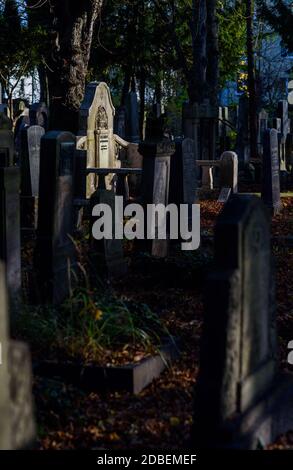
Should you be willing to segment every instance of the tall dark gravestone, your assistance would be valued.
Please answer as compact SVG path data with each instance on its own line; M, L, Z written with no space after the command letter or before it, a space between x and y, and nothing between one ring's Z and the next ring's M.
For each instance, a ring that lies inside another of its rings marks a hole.
M197 196L197 176L196 151L195 142L191 139L188 138L181 140L175 140L175 153L171 155L170 183L169 190L169 203L174 203L178 205L185 203L188 204L194 204Z
M149 204L162 204L168 206L169 196L170 170L170 162L171 156L175 151L175 144L168 140L163 140L160 142L144 142L140 144L139 151L143 156L142 194L143 203L145 207ZM153 256L160 257L166 257L168 253L168 239L158 239L157 234L156 237L152 242L151 252ZM154 225L156 234L158 229L158 220L152 220L152 224Z
M277 115L278 113L278 118L281 119L281 128L280 151L280 168L281 172L286 171L286 143L287 137L290 131L290 121L288 111L288 102L287 100L283 100L278 103L278 108Z
M270 209L273 214L277 213L281 210L282 206L280 194L280 177L279 154L278 131L275 129L268 129L264 135L264 144L263 165L262 188L262 199L266 206Z
M107 277L111 280L120 279L124 277L127 271L127 265L123 251L123 239L115 239L115 227L116 219L123 221L123 203L121 213L119 213L119 208L115 207L115 192L112 190L105 190L105 181L101 181L103 179L100 175L99 183L99 187L91 197L90 204L92 215L95 206L101 204L108 206L111 210L112 226L112 239L107 239L97 240L93 238L91 243L93 264L98 275L103 278Z
M14 162L14 136L12 130L6 129L0 129L0 167L5 167L12 166Z
M17 312L21 296L21 261L20 228L20 198L19 194L20 186L20 171L18 167L6 167L0 169L0 260L4 261L6 265L6 276L10 302L13 313Z
M264 133L268 127L268 114L265 110L261 110L258 115L258 147L259 155L263 155L263 141Z
M37 241L35 261L40 283L41 297L56 304L60 303L69 295L71 287L71 272L76 268L75 249L72 239L74 214L73 207L73 170L75 150L75 136L68 132L50 131L41 139L40 177Z
M269 214L259 197L244 195L235 195L228 201L217 221L215 232L215 267L208 277L205 296L205 311L200 363L200 371L196 386L195 412L193 436L195 445L210 448L221 447L251 449L255 449L260 445L265 446L292 427L293 398L292 393L293 379L288 373L278 377L277 360L277 341L274 280L271 256Z
M0 332L1 354L0 379L0 450L20 450L28 448L32 446L35 438L35 426L32 393L32 379L31 360L29 350L26 344L18 341L11 341L9 337L9 306L6 289L5 269L4 265L0 262Z
M9 384L9 367L8 363L9 345L9 326L8 303L6 288L6 277L4 264L0 261L0 331L1 353L0 380L0 450L11 450L11 438L10 415L9 403L10 399Z
M45 133L44 127L39 126L32 126L23 130L21 136L21 220L21 226L28 228L36 228L36 224L37 206L39 194L40 157L41 139Z

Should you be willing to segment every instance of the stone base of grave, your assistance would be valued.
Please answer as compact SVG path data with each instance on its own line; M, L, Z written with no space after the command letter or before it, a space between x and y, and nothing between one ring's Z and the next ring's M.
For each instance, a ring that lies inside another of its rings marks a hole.
M212 428L205 423L204 429L198 428L195 430L193 444L201 448L214 448L231 449L254 450L264 448L275 441L279 436L293 429L293 374L288 373L284 373L279 375L275 384L262 399L248 409L245 413L240 416L234 416L220 428L213 432Z
M36 364L34 368L34 374L43 377L60 380L63 382L71 383L85 390L96 392L115 391L119 392L124 391L134 394L138 394L150 384L154 379L158 378L165 369L178 359L180 352L175 341L167 340L161 347L157 354L147 357L136 363L119 366L105 366L89 365L50 361L46 361Z

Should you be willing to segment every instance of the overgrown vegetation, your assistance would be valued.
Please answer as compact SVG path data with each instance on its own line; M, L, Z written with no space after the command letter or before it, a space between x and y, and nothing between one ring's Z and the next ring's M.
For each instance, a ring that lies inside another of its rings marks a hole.
M57 309L50 305L30 306L25 307L15 326L17 336L22 338L29 342L33 350L38 352L38 356L47 359L77 360L86 363L108 364L121 363L138 360L149 354L157 352L161 343L169 334L166 328L155 313L153 313L147 305L117 298L108 292L104 295L98 290L89 291L84 288L79 288L74 291L73 296Z

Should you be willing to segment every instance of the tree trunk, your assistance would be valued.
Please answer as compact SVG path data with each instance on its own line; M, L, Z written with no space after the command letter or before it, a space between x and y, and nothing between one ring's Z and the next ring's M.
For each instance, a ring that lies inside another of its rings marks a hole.
M127 96L130 90L131 80L132 75L132 71L129 68L125 71L124 76L124 81L121 96L121 106L125 106Z
M206 54L207 50L206 48L207 44L207 31L206 27L207 19L207 13L206 0L192 0L192 19L190 25L192 40L193 60L188 87L188 91L190 103L202 103L206 94L206 82L207 60Z
M253 24L254 4L253 0L246 0L247 34L247 50L248 72L248 82L249 104L249 119L250 141L250 158L258 158L257 133L257 107L256 86L255 73L254 52L253 39L254 41L253 28Z
M144 124L145 104L145 100L146 80L146 72L144 67L141 67L140 74L139 90L140 102L140 112L139 123L140 139L143 140L143 128Z
M40 64L38 67L38 71L40 86L40 102L44 102L48 107L49 105L49 98L48 81L47 72L46 68L44 64Z
M218 98L219 76L219 30L216 7L217 7L217 0L208 0L207 3L207 70L206 74L207 84L207 97L212 105L218 106Z
M52 55L49 61L48 80L50 100L50 129L63 130L67 130L76 133L78 130L78 110L83 98L90 54L94 24L100 12L102 0L58 0L52 0L50 4L51 6L51 18L52 38L53 46Z

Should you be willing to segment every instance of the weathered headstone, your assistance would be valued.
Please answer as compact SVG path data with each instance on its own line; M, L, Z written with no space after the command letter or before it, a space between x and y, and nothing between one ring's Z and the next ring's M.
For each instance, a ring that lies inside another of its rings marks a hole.
M285 376L277 377L277 337L275 319L275 302L274 279L271 258L269 219L268 214L260 199L254 196L238 195L232 197L225 206L217 222L215 234L215 269L210 274L206 287L204 328L201 351L200 370L196 388L195 416L194 421L194 441L198 447L219 447L255 449L260 445L266 446L280 434L292 426L293 397L291 396L293 380Z
M115 239L115 226L116 220L123 220L123 213L118 215L117 211L120 209L115 206L115 193L113 190L99 189L99 187L91 197L90 202L91 211L96 204L105 204L110 208L112 220L112 239L107 239L97 240L93 239L91 244L93 261L92 265L95 265L95 271L102 277L107 277L110 279L121 279L126 274L127 268L126 260L124 259L123 246L123 239ZM122 207L122 213L123 211L123 205Z
M0 332L1 354L0 379L0 424L0 450L9 450L12 448L11 441L12 435L10 421L10 410L9 403L10 399L9 378L9 366L8 362L9 346L9 337L8 306L6 288L6 282L5 269L3 263L0 261Z
M268 114L265 110L261 110L259 114L258 115L258 147L259 155L263 155L263 139L265 130L268 128Z
M19 194L20 186L20 171L18 167L5 167L0 169L0 259L6 263L6 276L10 302L14 314L18 309L21 296L21 262L20 239L20 198Z
M226 187L231 188L232 193L238 193L238 157L236 153L231 151L227 151L222 154L221 158L220 177L220 188Z
M262 199L265 204L274 214L280 211L282 207L280 192L280 170L279 163L278 140L278 133L276 129L268 129L264 135L264 143L263 166L262 191Z
M290 121L288 113L288 102L287 100L283 100L278 103L278 118L281 119L281 129L280 152L280 171L282 172L286 172L287 168L286 167L286 145L287 135L289 134L290 130Z
M162 204L168 206L169 196L170 168L170 162L171 156L175 151L175 145L173 142L166 140L167 141L155 142L144 142L140 144L139 151L143 156L142 194L143 202L145 206L148 204ZM162 240L158 239L157 232L159 227L157 218L151 222L155 229L156 240L155 238L152 242L151 252L153 256L160 257L166 257L168 252L168 240L164 239Z
M75 147L75 136L68 132L49 131L41 140L40 173L37 242L35 262L39 278L42 297L56 304L61 303L70 293L72 286L72 279L71 272L76 268L75 249L72 239L74 214L73 207L73 171Z
M14 341L10 341L9 336L8 303L6 293L5 270L3 264L0 262L0 336L1 354L0 377L0 450L19 450L28 448L32 446L35 436L35 427L32 394L32 376L30 354L26 344Z
M175 141L175 153L171 157L170 179L169 194L169 202L179 205L185 203L190 204L194 204L196 200L197 190L197 167L195 157L195 142L191 139L188 138L184 139L179 139Z
M200 138L200 116L199 107L197 103L193 104L186 103L183 104L182 113L182 129L184 137L194 140L196 147L196 151L195 156L196 160L200 160L200 144L199 146Z
M86 162L85 166L89 168L114 168L119 167L119 163L116 158L116 152L114 135L113 133L115 109L113 105L109 88L104 82L99 83L93 82L87 85L85 96L80 108L79 115L79 130L77 138L77 149L82 151L86 158ZM95 190L97 186L97 179L95 175L89 175L87 185L87 196L90 196ZM111 177L107 182L107 187L110 187Z
M22 130L21 136L21 220L21 227L29 227L36 228L36 224L37 208L39 193L40 156L41 139L45 132L44 128L40 126L32 126Z
M211 166L205 165L207 166L202 166L202 189L207 190L213 190L214 188L214 180L213 167Z
M5 113L0 111L0 130L12 130L13 124L11 119Z
M231 195L231 187L222 187L220 194L218 198L218 202L220 203L224 203L225 204L229 199Z
M7 129L0 129L0 167L5 167L12 166L14 163L14 136L12 131Z
M291 80L288 84L288 101L289 105L293 106L293 80Z
M15 159L17 164L21 165L21 137L22 131L30 125L29 111L27 108L18 118L16 122L14 131L15 141Z
M230 147L230 135L229 114L229 108L227 107L220 107L219 110L219 141L220 151L221 153L225 151L226 149Z
M49 114L48 108L46 107L45 103L34 103L30 106L29 113L30 125L33 126L37 125L43 127L46 132L48 128Z
M195 146L195 142L191 139L183 139L182 146L182 151L183 173L183 203L194 204L196 200L197 184L197 169L195 155L196 155Z

